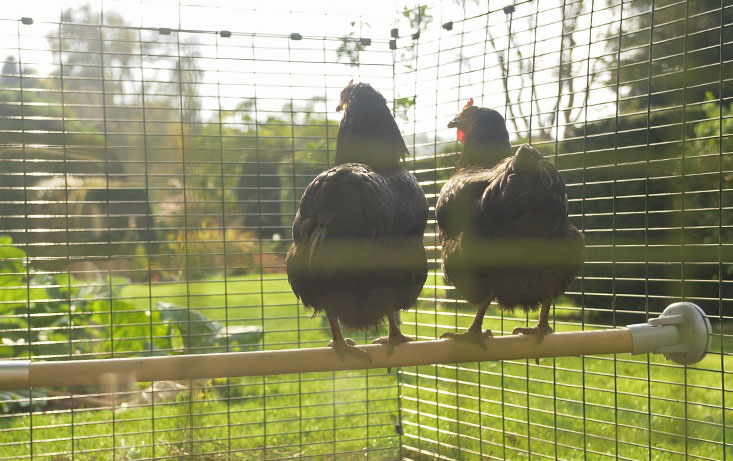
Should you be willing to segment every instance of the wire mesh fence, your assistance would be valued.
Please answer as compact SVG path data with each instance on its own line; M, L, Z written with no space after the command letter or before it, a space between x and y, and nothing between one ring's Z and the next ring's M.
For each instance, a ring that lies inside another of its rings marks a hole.
M527 2L508 7L501 5L469 9L461 17L441 18L442 27L428 27L395 62L400 76L396 97L418 97L407 132L423 162L418 170L433 200L454 163L452 139L444 132L446 105L454 112L471 96L486 106L503 109L515 143L530 142L553 160L567 180L571 219L585 234L588 254L581 276L554 308L555 331L604 328L644 321L678 298L697 302L717 324L714 352L698 365L683 368L653 357L592 357L543 360L538 366L522 361L402 369L400 391L404 430L403 455L409 458L515 458L526 455L561 459L613 457L628 459L690 458L723 459L730 456L729 361L730 267L726 235L730 234L730 170L725 127L730 111L727 95L730 11L724 4L703 2ZM416 311L402 318L419 338L433 338L447 329L468 327L474 313L442 279L435 250L434 296L423 298ZM489 327L506 335L530 319L489 310ZM437 249L436 232L426 235L426 244Z
M339 119L333 111L340 91L351 78L371 83L389 100L412 155L405 161L425 190L431 209L425 240L432 268L416 308L402 314L403 333L416 339L436 339L443 331L467 328L475 312L443 278L433 208L441 187L452 171L460 147L446 125L468 98L504 113L514 146L528 141L556 164L567 182L571 219L585 234L588 252L581 276L553 308L555 331L607 328L641 322L681 299L699 303L714 324L713 350L703 362L682 368L655 357L610 356L428 366L381 370L136 384L111 380L105 387L0 392L0 459L286 458L291 457L454 459L545 457L567 459L613 457L629 459L683 458L724 459L733 455L731 424L731 236L730 72L731 8L722 2L599 1L587 2L448 3L364 6L324 4L324 10L301 11L301 5L251 9L235 4L202 5L185 2L56 3L31 11L16 5L0 18L3 65L0 75L0 253L0 355L4 358L79 359L325 346L330 336L326 318L310 318L289 289L283 258L292 239L290 227L302 191L315 175L332 165ZM503 335L533 319L489 309L486 326ZM348 332L362 344L385 332Z

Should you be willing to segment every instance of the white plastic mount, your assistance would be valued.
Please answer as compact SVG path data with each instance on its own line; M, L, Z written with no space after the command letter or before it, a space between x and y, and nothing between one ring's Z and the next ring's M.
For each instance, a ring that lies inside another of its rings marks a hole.
M0 360L0 389L29 389L30 367L31 361L27 360Z
M633 347L632 354L641 354L652 353L663 354L668 359L680 364L692 364L702 360L711 346L712 330L710 322L701 308L693 303L685 302L678 302L668 306L658 318L652 319L647 323L630 325L628 327L632 335Z

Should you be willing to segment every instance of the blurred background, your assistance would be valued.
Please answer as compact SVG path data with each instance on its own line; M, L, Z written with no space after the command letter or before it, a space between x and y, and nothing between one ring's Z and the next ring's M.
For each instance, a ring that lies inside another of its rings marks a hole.
M296 2L109 1L33 0L3 4L0 26L0 359L84 359L325 346L330 337L326 317L310 319L290 290L284 268L293 217L304 187L333 162L340 115L334 112L341 89L351 80L368 82L386 96L412 154L405 164L418 177L432 207L425 239L432 269L416 308L401 315L405 335L432 340L448 329L466 329L475 313L443 279L433 208L438 192L452 170L460 147L447 123L470 98L505 115L513 145L530 142L557 166L568 184L571 221L584 231L588 248L582 275L554 307L555 331L606 328L642 322L680 299L699 303L714 324L713 352L700 364L684 368L655 357L593 357L432 366L377 370L180 382L112 383L106 387L0 392L0 459L273 459L293 457L399 459L549 458L722 459L733 456L733 339L733 252L733 173L731 100L733 8L724 1L595 1ZM490 310L485 323L496 333L508 333L534 319ZM385 331L347 332L362 345Z

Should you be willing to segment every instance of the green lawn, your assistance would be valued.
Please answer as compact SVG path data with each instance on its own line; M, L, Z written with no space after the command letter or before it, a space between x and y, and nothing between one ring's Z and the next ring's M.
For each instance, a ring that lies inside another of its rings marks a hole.
M291 291L286 274L267 274L262 277L255 275L228 277L225 284L222 276L208 280L154 285L139 284L129 285L122 290L122 297L136 304L139 309L151 309L159 302L171 303L196 309L200 311L210 318L232 326L237 325L245 326L254 325L262 326L265 333L263 346L267 349L282 349L298 347L323 347L330 339L330 331L327 320L322 315L313 319L311 313L305 311ZM355 339L362 342L386 334L386 327L379 330L366 332L352 331L345 332Z
M733 357L714 353L692 368L675 367L659 357L632 356L544 359L536 366L532 360L439 366L407 367L389 374L381 370L243 378L192 383L194 391L180 393L176 400L151 404L133 401L113 411L83 408L0 417L0 459L78 459L135 459L161 457L204 459L265 459L307 456L340 459L396 459L402 454L413 459L433 459L438 456L465 459L488 457L515 459L531 454L570 459L617 457L631 459L685 459L685 455L719 459L733 455L733 413L722 410L733 400L733 376L720 370L733 370ZM145 310L163 301L199 309L211 318L234 325L261 325L265 328L264 349L323 346L329 338L327 324L303 311L290 291L283 274L270 274L264 278L249 276L199 282L127 286L121 295ZM436 291L426 288L419 310L403 314L403 332L419 339L434 338L447 329L467 327L474 312L469 308L461 308L457 317L454 305L430 302ZM504 318L492 310L485 325L504 335L526 320ZM557 331L580 329L577 309L558 309ZM360 344L384 332L353 333ZM395 431L401 415L402 438ZM131 390L145 388L146 382Z
M697 457L715 459L733 456L733 413L730 409L733 396L733 355L721 356L721 337L726 340L724 351L733 350L733 338L716 334L710 353L703 361L686 368L667 361L660 355L636 356L627 355L543 359L538 366L532 360L475 363L402 368L400 396L405 434L402 441L404 449L411 459L432 459L437 455L458 459L479 459L483 457L515 459L531 455L565 459L684 459ZM426 301L423 309L403 315L403 332L423 338L432 338L447 329L467 329L476 311L466 306L432 305ZM490 309L483 325L498 334L510 334L513 329L528 322L519 311L512 318ZM580 312L576 307L557 305L555 331L572 331L581 329ZM536 318L535 314L529 318L530 325Z
M396 376L387 376L384 371L369 373L368 382L364 372L323 373L304 376L286 375L266 379L258 378L224 379L201 383L190 393L182 392L176 401L119 408L115 411L79 409L72 412L59 412L0 419L0 459L29 457L32 451L35 459L81 459L111 459L113 451L119 459L135 459L195 454L197 459L223 459L222 453L231 453L233 459L255 459L337 453L347 451L361 452L365 446L374 449L375 458L392 459L399 442L394 429L397 417ZM33 445L28 441L32 433Z

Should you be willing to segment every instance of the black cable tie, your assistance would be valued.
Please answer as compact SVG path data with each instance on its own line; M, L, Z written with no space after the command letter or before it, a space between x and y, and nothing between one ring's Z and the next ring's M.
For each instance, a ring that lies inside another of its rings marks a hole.
M453 23L454 22L450 21L445 23L441 27L447 31L451 31L453 28Z
M391 37L396 38L398 38L399 34L398 30L397 28L393 28L390 33Z
M394 39L389 41L389 47L391 50L395 50L397 49L396 40Z
M360 38L359 40L361 45L363 46L367 46L371 45L371 39L369 38Z
M22 17L21 20L22 24L27 25L31 25L34 23L33 18L29 17Z
M298 33L291 33L290 35L290 39L293 40L302 40L302 35Z
M172 30L169 28L159 28L159 34L162 35L170 35Z
M508 5L503 8L503 12L506 14L510 14L514 12L515 10L515 9L514 5Z
M414 40L416 40L420 38L420 31L417 31L411 35L411 38Z
M225 30L221 30L219 33L219 35L223 38L227 38L231 37L231 31Z

